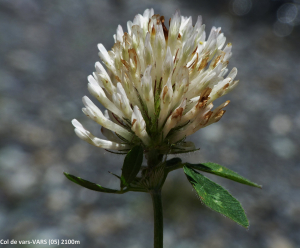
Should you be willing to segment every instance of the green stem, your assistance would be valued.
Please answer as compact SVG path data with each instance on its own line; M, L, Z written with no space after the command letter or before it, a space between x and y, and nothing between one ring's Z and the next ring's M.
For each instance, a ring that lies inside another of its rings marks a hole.
M154 248L163 248L163 213L161 195L161 189L154 189L150 192L152 199L154 214Z

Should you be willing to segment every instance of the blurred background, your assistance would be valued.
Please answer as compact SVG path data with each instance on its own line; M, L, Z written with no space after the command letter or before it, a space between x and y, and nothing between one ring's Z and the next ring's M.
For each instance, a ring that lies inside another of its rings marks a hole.
M262 190L253 188L210 175L206 175L228 189L242 204L250 221L250 227L248 231L221 215L210 210L201 204L181 170L171 172L163 188L163 197L165 224L165 248L300 248L300 96L300 31L300 1L266 0L172 0L149 1L145 0L86 0L0 0L0 206L0 239L28 240L33 239L67 239L80 241L80 245L62 245L58 247L109 247L152 248L153 228L152 203L149 195L140 193L129 193L122 195L103 194L87 190L72 183L63 176L63 170L107 187L118 188L118 182L108 171L119 174L124 157L112 154L92 146L77 138L70 122L75 117L96 134L100 136L100 128L83 115L81 97L87 94L87 76L94 71L94 63L99 60L97 44L102 42L108 50L113 46L113 35L119 23L126 29L126 22L147 8L154 8L155 12L169 19L176 9L180 9L182 16L193 16L194 24L198 15L202 14L208 34L212 26L221 26L228 42L233 43L233 55L228 68L237 67L240 84L234 91L219 101L231 100L226 113L220 122L202 130L189 139L202 149L198 152L181 156L184 161L195 162L217 162L264 186ZM36 245L14 245L14 247L45 247Z

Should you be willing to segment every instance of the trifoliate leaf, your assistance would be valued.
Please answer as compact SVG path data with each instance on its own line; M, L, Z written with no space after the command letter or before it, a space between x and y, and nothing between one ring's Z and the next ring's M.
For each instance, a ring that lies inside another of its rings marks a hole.
M249 180L241 176L235 172L225 167L215 163L208 162L208 163L197 164L193 164L185 163L184 165L190 168L191 168L220 176L237 182L251 186L255 187L262 188L262 186L252 182Z
M121 187L126 186L128 186L135 178L140 170L143 160L143 147L141 146L135 146L129 151L124 160L124 163L122 168L121 183Z
M228 217L239 224L247 228L249 225L249 223L242 207L238 200L235 199L229 192L219 185L215 183L201 174L190 168L184 165L183 169L189 181L192 185L196 191L203 203L210 208Z
M71 181L83 187L87 188L91 190L107 193L121 193L121 191L116 190L103 187L102 186L88 181L79 177L77 177L73 175L69 174L65 172L64 171L64 175Z

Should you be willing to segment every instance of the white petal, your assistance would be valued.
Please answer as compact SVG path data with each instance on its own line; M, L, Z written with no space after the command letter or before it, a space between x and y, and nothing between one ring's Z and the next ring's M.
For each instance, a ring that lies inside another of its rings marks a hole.
M141 96L145 103L146 103L148 111L150 117L153 118L155 117L154 100L153 93L152 82L151 71L152 67L151 65L147 67L141 80Z
M82 125L77 119L73 119L72 122L73 126L78 129L84 131L84 129Z
M150 9L146 9L143 14L144 19L145 18L149 18L148 19L152 16L149 15L151 14ZM152 8L152 10L153 10L153 9Z
M97 62L95 63L96 73L101 75L101 79L102 78L106 81L107 81L112 84L111 80L108 74L105 69L100 62Z
M168 45L170 48L172 54L175 55L175 49L177 41L179 30L181 23L180 11L178 10L176 10L176 11L172 17L171 19L169 31L168 36Z
M120 42L123 42L123 37L124 33L121 25L118 25L118 27L116 33L116 40Z
M140 26L141 28L142 26L142 24L143 16L139 14L137 14L134 19L133 22L133 26L136 25Z
M172 128L173 128L180 122L182 114L186 105L186 99L184 99L181 103L173 112L168 119L165 125L164 124L163 133L163 139L164 139Z
M200 14L197 19L196 24L194 26L194 32L198 31L199 32L202 26L202 17Z
M88 89L89 91L103 106L111 111L120 117L124 117L124 115L120 109L115 106L107 97L105 93L101 87L92 80L89 78L90 83L88 85Z
M119 83L121 82L117 83L117 90L119 95L120 93L120 98L122 105L122 110L124 114L127 118L127 119L131 119L130 118L132 114L132 110L130 104L130 103L127 96L125 91L121 83Z
M77 136L81 139L95 146L100 147L106 149L117 150L121 150L130 149L131 146L127 144L122 144L110 141L105 140L98 138L93 135L87 130L83 127L81 123L79 123L75 118L74 120L73 118L72 123L75 127L75 130L74 130Z
M226 63L227 60L228 62L231 57L232 55L231 48L232 50L232 45L230 44L231 43L227 44L225 48L222 50L226 53L223 59Z
M107 51L104 46L100 43L101 44L98 44L99 53L98 53L100 57L103 62L107 67L108 68L115 73L115 68L113 64L113 61Z
M89 108L82 108L82 112L88 117L93 120L95 120L97 117L93 111Z
M154 56L153 53L152 47L150 41L150 34L149 32L146 34L145 43L144 56L145 66L152 65Z
M182 33L182 42L184 43L187 39L191 37L193 29L192 22L192 17L190 17L183 23L182 24L180 28L180 33Z
M87 133L82 131L82 130L75 128L74 130L77 136L81 139L93 145L95 145L94 143Z
M167 47L167 50L164 63L163 64L163 81L162 88L167 82L167 81L171 74L173 70L173 64L174 66L173 59L173 58L170 47Z
M93 140L95 146L105 149L112 150L127 150L131 148L131 146L127 144L122 144L114 142L101 139L95 137Z
M112 131L117 133L123 137L128 140L131 140L133 136L131 133L124 128L107 119L102 113L100 109L86 96L83 97L83 102L86 107L86 109L90 111L94 114L95 118L93 120L97 122L100 125Z
M237 68L234 67L228 75L227 78L230 78L232 82L234 80L237 74Z
M134 106L134 110L132 116L131 123L132 121L132 131L134 131L137 136L142 140L145 145L149 145L150 141L150 138L145 129L145 122L138 107L136 106Z
M226 41L226 38L222 32L218 37L217 40L217 45L218 49L222 49L222 48L224 45Z
M132 27L133 23L130 21L129 22L128 20L127 25L128 34L131 35L132 31Z
M206 114L212 109L213 105L212 103L203 108L202 108L200 112L198 113L196 118L180 130L173 134L170 138L170 142L174 143L178 141L183 139L183 138L192 134L199 130L199 129L204 127L208 120L207 121Z
M144 129L145 126L145 122L139 109L138 106L134 106L134 113L136 117L138 123L142 130L143 129Z

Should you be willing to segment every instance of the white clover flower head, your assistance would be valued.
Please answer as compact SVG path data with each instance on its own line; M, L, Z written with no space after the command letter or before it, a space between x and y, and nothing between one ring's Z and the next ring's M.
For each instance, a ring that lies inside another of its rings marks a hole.
M238 81L233 81L237 74L237 69L233 68L227 75L227 66L232 55L230 42L224 47L226 39L220 28L213 27L207 39L201 16L198 17L196 24L192 26L192 17L181 16L177 10L169 22L169 29L166 27L164 17L153 13L153 9L146 9L143 15L137 14L133 21L127 21L127 33L119 25L114 36L115 43L111 51L107 51L102 44L98 44L99 55L106 69L98 61L95 65L96 71L88 77L88 90L107 110L103 113L87 96L83 97L84 108L83 113L102 126L101 132L109 140L103 140L95 137L76 120L72 121L78 137L96 146L111 150L127 151L135 145L141 144L146 148L159 150L162 154L171 153L178 153L195 150L193 142L185 142L185 138L202 128L219 121L225 112L223 108L229 104L229 100L213 110L213 101L229 92L237 85Z

